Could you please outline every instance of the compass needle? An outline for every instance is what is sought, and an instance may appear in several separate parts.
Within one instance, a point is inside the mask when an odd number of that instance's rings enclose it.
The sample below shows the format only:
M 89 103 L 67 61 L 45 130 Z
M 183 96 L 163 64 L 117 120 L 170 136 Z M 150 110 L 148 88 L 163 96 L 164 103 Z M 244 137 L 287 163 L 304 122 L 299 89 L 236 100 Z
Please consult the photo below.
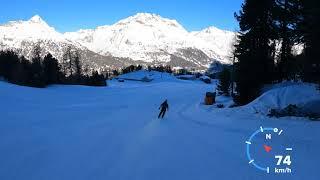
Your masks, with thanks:
M 270 146 L 264 145 L 264 147 L 265 151 L 269 153 L 272 149 L 272 147 Z

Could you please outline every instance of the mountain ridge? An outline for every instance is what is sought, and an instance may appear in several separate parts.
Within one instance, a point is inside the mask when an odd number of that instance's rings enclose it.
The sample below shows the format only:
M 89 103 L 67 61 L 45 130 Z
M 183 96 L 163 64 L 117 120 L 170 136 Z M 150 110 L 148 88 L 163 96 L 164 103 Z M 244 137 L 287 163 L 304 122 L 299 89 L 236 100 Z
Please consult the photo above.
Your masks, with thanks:
M 0 26 L 0 49 L 19 49 L 23 52 L 22 55 L 30 56 L 30 47 L 26 47 L 25 44 L 29 45 L 39 43 L 45 48 L 45 50 L 51 53 L 57 58 L 61 58 L 63 50 L 65 47 L 70 45 L 88 54 L 94 54 L 93 56 L 101 56 L 98 64 L 95 68 L 100 66 L 107 67 L 114 67 L 108 65 L 110 58 L 120 60 L 119 64 L 125 65 L 130 64 L 144 63 L 149 65 L 158 64 L 172 65 L 176 67 L 199 69 L 204 69 L 210 66 L 213 61 L 217 61 L 230 64 L 228 54 L 231 48 L 227 47 L 231 42 L 235 33 L 219 29 L 215 27 L 209 27 L 200 31 L 195 31 L 189 32 L 175 20 L 161 17 L 160 15 L 147 13 L 140 13 L 121 20 L 111 25 L 98 26 L 93 29 L 81 29 L 75 32 L 70 32 L 60 33 L 46 23 L 39 15 L 35 15 L 26 21 L 11 21 L 8 23 Z M 91 57 L 89 61 L 96 61 Z M 109 57 L 105 61 L 103 57 Z

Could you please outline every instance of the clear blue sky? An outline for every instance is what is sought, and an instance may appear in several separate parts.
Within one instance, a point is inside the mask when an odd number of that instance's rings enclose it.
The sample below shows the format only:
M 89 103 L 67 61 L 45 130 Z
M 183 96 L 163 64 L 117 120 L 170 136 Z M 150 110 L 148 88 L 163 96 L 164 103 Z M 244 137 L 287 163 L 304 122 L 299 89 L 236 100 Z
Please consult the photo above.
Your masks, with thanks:
M 241 4 L 244 0 L 4 0 L 1 2 L 0 15 L 0 23 L 2 24 L 11 20 L 28 19 L 36 14 L 40 15 L 48 24 L 54 27 L 60 32 L 75 31 L 81 29 L 94 28 L 97 26 L 102 25 L 113 24 L 119 20 L 135 14 L 139 12 L 145 12 L 158 14 L 164 17 L 175 19 L 185 27 L 188 31 L 199 30 L 211 26 L 215 26 L 219 28 L 230 30 L 235 30 L 238 26 L 233 16 L 233 13 L 240 10 Z

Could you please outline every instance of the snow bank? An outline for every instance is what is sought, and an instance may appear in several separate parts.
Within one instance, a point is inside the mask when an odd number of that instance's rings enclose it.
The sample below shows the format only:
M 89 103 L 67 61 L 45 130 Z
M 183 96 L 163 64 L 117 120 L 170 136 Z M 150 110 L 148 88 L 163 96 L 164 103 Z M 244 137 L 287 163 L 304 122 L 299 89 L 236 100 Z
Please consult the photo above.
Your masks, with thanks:
M 163 72 L 163 73 L 155 71 L 140 70 L 140 71 L 133 72 L 121 75 L 116 78 L 123 79 L 129 79 L 142 80 L 144 78 L 153 79 L 151 80 L 158 81 L 176 81 L 177 79 L 175 77 L 168 73 Z
M 200 79 L 202 80 L 206 80 L 207 79 L 211 80 L 211 78 L 210 77 L 203 75 L 205 76 L 201 76 Z
M 304 104 L 302 108 L 302 112 L 306 112 L 314 114 L 320 115 L 320 99 L 317 99 L 312 101 L 305 103 L 307 104 Z
M 196 79 L 195 75 L 179 75 L 175 77 L 179 78 L 177 79 L 188 80 L 196 80 Z
M 309 109 L 312 102 L 320 102 L 320 93 L 316 89 L 315 85 L 303 83 L 292 83 L 288 84 L 278 84 L 274 86 L 271 90 L 267 91 L 255 100 L 246 106 L 246 107 L 254 110 L 254 112 L 258 112 L 267 115 L 270 109 L 282 109 L 286 107 L 290 104 L 294 104 L 300 106 L 298 107 L 303 107 L 307 105 Z

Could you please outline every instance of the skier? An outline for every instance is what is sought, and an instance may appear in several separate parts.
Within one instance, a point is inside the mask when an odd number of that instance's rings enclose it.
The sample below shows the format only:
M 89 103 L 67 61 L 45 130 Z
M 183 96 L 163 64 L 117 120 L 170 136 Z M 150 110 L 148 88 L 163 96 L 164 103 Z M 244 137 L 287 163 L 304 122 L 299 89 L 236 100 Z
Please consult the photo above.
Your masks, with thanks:
M 169 108 L 167 100 L 166 100 L 160 105 L 159 109 L 161 109 L 159 115 L 158 116 L 158 120 L 161 116 L 162 120 L 166 112 Z

